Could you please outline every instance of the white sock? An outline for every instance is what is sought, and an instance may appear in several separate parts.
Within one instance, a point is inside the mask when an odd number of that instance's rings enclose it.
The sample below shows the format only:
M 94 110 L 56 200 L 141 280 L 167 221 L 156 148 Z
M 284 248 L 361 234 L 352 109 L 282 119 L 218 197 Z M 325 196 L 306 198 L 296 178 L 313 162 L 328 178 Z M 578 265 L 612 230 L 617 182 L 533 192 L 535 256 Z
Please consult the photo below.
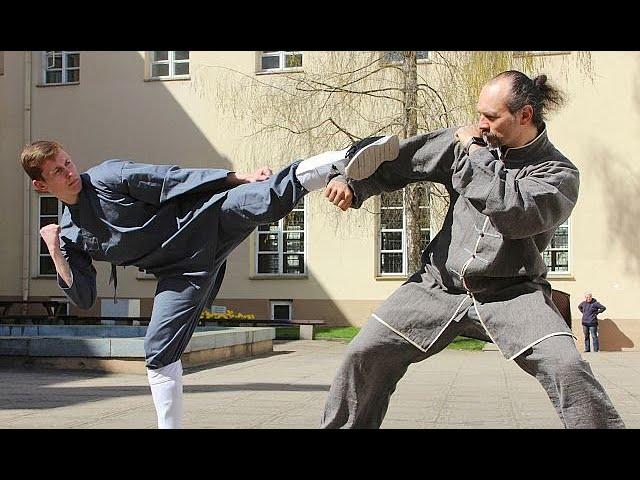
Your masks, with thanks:
M 299 164 L 296 170 L 296 175 L 299 181 L 307 191 L 311 191 L 319 189 L 323 189 L 326 185 L 326 180 L 332 165 L 345 161 L 345 155 L 349 148 L 338 151 L 328 151 L 304 160 Z
M 182 428 L 182 421 L 183 411 L 182 404 L 183 388 L 182 377 L 183 371 L 181 361 L 179 360 L 173 363 L 157 369 L 147 369 L 148 380 L 151 388 L 153 401 L 156 409 L 159 429 Z

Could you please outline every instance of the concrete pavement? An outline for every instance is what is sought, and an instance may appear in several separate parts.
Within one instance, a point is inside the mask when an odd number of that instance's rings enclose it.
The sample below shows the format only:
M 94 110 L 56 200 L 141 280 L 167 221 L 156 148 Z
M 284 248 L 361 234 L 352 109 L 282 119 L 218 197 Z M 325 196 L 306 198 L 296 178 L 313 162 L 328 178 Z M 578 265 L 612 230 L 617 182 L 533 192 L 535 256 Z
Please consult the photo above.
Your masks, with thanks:
M 264 428 L 268 429 L 317 428 L 329 386 L 346 348 L 343 342 L 299 340 L 274 342 L 274 353 L 211 367 L 185 370 L 185 428 Z M 514 428 L 518 429 L 561 428 L 561 424 L 545 393 L 536 381 L 520 370 L 514 362 L 507 361 L 496 351 L 467 352 L 448 349 L 426 361 L 412 365 L 393 395 L 383 428 L 427 429 L 432 428 Z M 131 374 L 114 374 L 4 367 L 0 371 L 0 429 L 38 428 L 156 428 L 155 415 L 146 376 Z M 640 428 L 640 352 L 602 352 L 584 354 L 629 428 Z

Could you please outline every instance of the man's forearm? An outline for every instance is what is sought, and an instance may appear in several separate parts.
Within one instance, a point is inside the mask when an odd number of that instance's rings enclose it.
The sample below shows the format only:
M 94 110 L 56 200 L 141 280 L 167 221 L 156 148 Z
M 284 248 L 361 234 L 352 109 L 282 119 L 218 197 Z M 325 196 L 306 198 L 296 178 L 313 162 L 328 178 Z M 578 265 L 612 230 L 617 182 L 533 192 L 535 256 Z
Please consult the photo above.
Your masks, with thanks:
M 73 282 L 73 278 L 69 264 L 59 248 L 57 249 L 53 249 L 49 248 L 49 250 L 57 272 L 64 282 L 66 283 L 67 287 L 71 287 Z

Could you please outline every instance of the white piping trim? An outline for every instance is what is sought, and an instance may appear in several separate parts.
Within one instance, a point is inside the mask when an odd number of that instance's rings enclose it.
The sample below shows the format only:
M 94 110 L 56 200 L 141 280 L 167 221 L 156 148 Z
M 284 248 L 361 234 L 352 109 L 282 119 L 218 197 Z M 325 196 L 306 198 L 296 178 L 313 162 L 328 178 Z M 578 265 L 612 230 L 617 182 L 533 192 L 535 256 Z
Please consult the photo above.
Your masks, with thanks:
M 508 359 L 508 360 L 512 360 L 521 354 L 526 350 L 534 345 L 535 345 L 548 338 L 554 336 L 566 335 L 571 336 L 575 339 L 577 340 L 577 337 L 571 333 L 567 332 L 554 332 L 538 339 L 532 343 L 525 347 L 517 353 Z
M 394 328 L 385 322 L 380 318 L 376 315 L 372 313 L 372 317 L 373 317 L 385 326 L 399 335 L 410 343 L 421 351 L 426 353 L 427 350 L 420 346 L 416 343 Z

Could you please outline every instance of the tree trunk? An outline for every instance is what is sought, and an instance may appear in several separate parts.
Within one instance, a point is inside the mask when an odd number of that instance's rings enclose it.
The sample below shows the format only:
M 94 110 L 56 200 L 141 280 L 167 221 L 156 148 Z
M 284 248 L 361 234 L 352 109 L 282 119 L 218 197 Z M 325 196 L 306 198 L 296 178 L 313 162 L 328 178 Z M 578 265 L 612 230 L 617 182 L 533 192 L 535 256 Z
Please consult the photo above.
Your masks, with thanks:
M 406 220 L 407 266 L 409 275 L 418 270 L 421 265 L 421 253 L 420 208 L 420 189 L 424 189 L 424 185 L 417 183 L 405 186 L 404 200 Z M 418 134 L 417 107 L 417 96 L 418 90 L 417 83 L 417 64 L 416 51 L 403 51 L 404 101 L 404 127 L 403 131 L 405 139 Z

